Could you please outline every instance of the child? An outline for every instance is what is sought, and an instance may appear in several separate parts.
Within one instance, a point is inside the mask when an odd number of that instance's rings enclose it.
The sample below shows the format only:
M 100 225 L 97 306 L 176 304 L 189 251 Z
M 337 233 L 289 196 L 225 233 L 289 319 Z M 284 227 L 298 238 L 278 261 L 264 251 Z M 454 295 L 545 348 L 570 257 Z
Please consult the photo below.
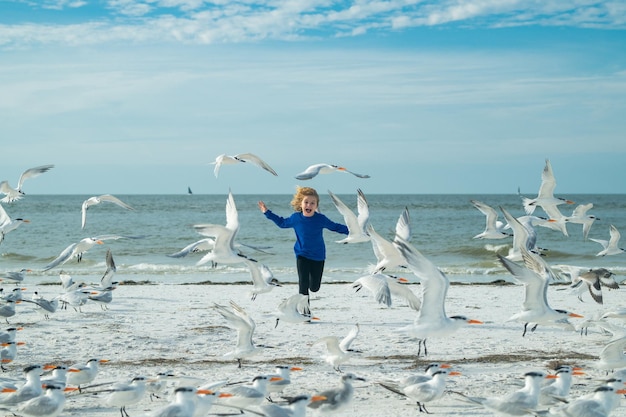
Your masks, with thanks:
M 309 292 L 316 292 L 320 289 L 326 254 L 323 236 L 323 228 L 342 234 L 348 234 L 347 226 L 332 221 L 324 215 L 318 212 L 319 196 L 315 189 L 308 187 L 298 187 L 290 204 L 295 211 L 290 217 L 284 218 L 277 215 L 268 209 L 263 201 L 259 201 L 258 205 L 261 211 L 280 228 L 293 228 L 296 235 L 296 241 L 294 246 L 299 282 L 299 293 L 309 296 Z M 310 315 L 309 301 L 304 309 L 303 314 Z

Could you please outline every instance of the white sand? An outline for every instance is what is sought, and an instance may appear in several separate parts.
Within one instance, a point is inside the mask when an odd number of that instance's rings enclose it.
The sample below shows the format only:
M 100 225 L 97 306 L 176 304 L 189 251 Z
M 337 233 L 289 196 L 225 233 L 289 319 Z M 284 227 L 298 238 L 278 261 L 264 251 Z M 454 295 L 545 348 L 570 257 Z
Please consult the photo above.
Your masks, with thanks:
M 23 367 L 32 363 L 75 364 L 95 357 L 111 360 L 103 365 L 95 383 L 122 380 L 138 375 L 152 377 L 165 370 L 201 378 L 207 381 L 226 379 L 233 381 L 251 380 L 255 375 L 272 372 L 275 364 L 299 365 L 305 371 L 292 373 L 292 383 L 285 393 L 291 395 L 316 392 L 338 384 L 339 374 L 321 359 L 322 347 L 311 345 L 321 337 L 331 335 L 342 337 L 358 322 L 362 330 L 352 347 L 363 351 L 341 369 L 366 378 L 367 382 L 357 383 L 353 403 L 338 416 L 403 416 L 419 414 L 415 403 L 383 389 L 374 382 L 379 379 L 402 377 L 421 370 L 430 361 L 450 362 L 463 375 L 448 378 L 448 388 L 476 396 L 500 395 L 519 388 L 526 370 L 547 369 L 556 363 L 568 363 L 582 366 L 587 374 L 576 378 L 572 390 L 573 397 L 591 391 L 607 373 L 593 368 L 599 353 L 610 337 L 591 327 L 588 336 L 556 328 L 542 327 L 522 338 L 522 323 L 504 322 L 521 308 L 523 286 L 469 285 L 452 285 L 448 293 L 447 314 L 461 314 L 484 321 L 485 325 L 471 325 L 450 338 L 428 340 L 428 356 L 417 359 L 417 343 L 404 338 L 393 330 L 412 322 L 416 313 L 399 300 L 390 308 L 379 306 L 365 289 L 355 294 L 348 284 L 325 284 L 312 301 L 313 314 L 321 318 L 320 323 L 294 324 L 282 322 L 274 329 L 275 320 L 265 316 L 274 310 L 280 301 L 297 292 L 296 285 L 286 285 L 251 301 L 247 293 L 251 285 L 122 285 L 116 290 L 109 311 L 103 311 L 97 304 L 86 304 L 80 313 L 71 308 L 58 311 L 47 321 L 29 303 L 18 304 L 18 314 L 8 322 L 24 327 L 17 339 L 25 342 L 3 376 L 19 378 Z M 236 335 L 212 307 L 215 302 L 227 305 L 232 299 L 246 309 L 257 323 L 255 343 L 272 346 L 238 368 L 235 361 L 225 361 L 222 355 L 234 347 Z M 584 302 L 552 285 L 549 294 L 550 303 L 556 308 L 566 308 L 588 317 L 621 306 L 623 290 L 605 292 L 605 306 L 595 304 L 586 293 Z M 63 416 L 117 416 L 120 410 L 103 405 L 102 396 L 70 394 Z M 447 394 L 437 401 L 427 404 L 429 411 L 438 415 L 486 416 L 494 414 L 461 401 L 455 394 Z M 131 416 L 144 415 L 165 405 L 171 396 L 166 394 L 162 399 L 151 400 L 148 396 L 138 404 L 127 407 Z M 48 297 L 58 295 L 59 286 L 39 286 L 25 291 L 25 299 L 35 290 Z M 620 407 L 612 415 L 626 416 L 626 408 Z M 233 412 L 221 407 L 213 407 L 213 412 Z M 410 284 L 411 288 L 419 294 L 419 284 Z

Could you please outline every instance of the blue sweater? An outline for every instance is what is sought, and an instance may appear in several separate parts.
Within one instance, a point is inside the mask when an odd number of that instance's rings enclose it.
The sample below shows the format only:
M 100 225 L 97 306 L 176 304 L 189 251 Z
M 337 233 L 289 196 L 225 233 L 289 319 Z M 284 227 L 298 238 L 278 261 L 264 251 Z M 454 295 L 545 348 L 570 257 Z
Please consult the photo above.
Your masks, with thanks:
M 296 241 L 294 247 L 295 255 L 304 257 L 308 259 L 319 261 L 325 260 L 326 256 L 325 244 L 323 237 L 323 229 L 327 229 L 342 234 L 348 234 L 348 227 L 342 224 L 333 222 L 323 214 L 316 212 L 310 217 L 306 217 L 300 212 L 294 212 L 290 217 L 286 218 L 281 217 L 268 210 L 264 213 L 265 217 L 271 220 L 280 228 L 293 228 L 296 235 Z

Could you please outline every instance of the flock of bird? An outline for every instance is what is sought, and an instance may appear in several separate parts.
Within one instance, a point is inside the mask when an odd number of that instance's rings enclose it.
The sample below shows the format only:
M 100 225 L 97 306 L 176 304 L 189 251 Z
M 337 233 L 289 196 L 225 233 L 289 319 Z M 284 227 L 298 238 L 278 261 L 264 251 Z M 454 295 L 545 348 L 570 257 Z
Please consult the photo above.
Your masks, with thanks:
M 524 300 L 521 311 L 508 319 L 523 324 L 523 336 L 542 325 L 575 331 L 569 319 L 580 316 L 575 313 L 551 307 L 548 301 L 549 285 L 567 275 L 577 295 L 581 296 L 580 288 L 587 289 L 597 303 L 602 305 L 602 288 L 619 289 L 614 274 L 604 268 L 590 269 L 565 265 L 549 265 L 542 256 L 542 249 L 537 245 L 535 227 L 548 227 L 567 235 L 567 223 L 583 224 L 583 235 L 586 240 L 595 217 L 587 214 L 593 204 L 579 205 L 570 216 L 563 216 L 557 206 L 574 202 L 553 196 L 556 183 L 550 163 L 547 159 L 537 198 L 521 197 L 526 216 L 516 218 L 500 206 L 506 223 L 499 222 L 496 210 L 477 200 L 470 202 L 486 216 L 486 227 L 475 239 L 513 239 L 508 256 L 497 256 L 498 261 L 524 288 Z M 446 299 L 450 283 L 448 277 L 412 244 L 408 208 L 399 215 L 393 239 L 387 239 L 377 232 L 369 220 L 369 209 L 365 194 L 358 189 L 356 214 L 331 191 L 330 197 L 350 232 L 338 244 L 371 244 L 375 260 L 366 274 L 353 282 L 354 291 L 368 290 L 377 303 L 390 307 L 396 298 L 401 298 L 416 315 L 412 324 L 396 329 L 398 333 L 417 341 L 417 357 L 428 355 L 426 342 L 431 338 L 448 338 L 463 326 L 483 323 L 476 319 L 446 313 Z M 289 383 L 292 367 L 278 366 L 274 375 L 258 375 L 248 384 L 231 384 L 226 381 L 213 382 L 208 385 L 171 375 L 153 378 L 137 377 L 128 383 L 99 387 L 99 392 L 107 393 L 107 405 L 118 408 L 122 417 L 129 416 L 125 407 L 135 404 L 149 392 L 156 392 L 169 381 L 176 385 L 172 402 L 150 414 L 155 417 L 187 417 L 207 415 L 214 403 L 233 408 L 237 412 L 271 417 L 304 416 L 308 409 L 327 414 L 339 413 L 350 405 L 354 393 L 353 383 L 365 379 L 352 372 L 344 373 L 342 367 L 355 356 L 351 344 L 360 332 L 356 322 L 347 337 L 326 336 L 313 343 L 325 347 L 324 360 L 338 373 L 339 385 L 332 390 L 286 398 L 281 403 L 271 400 Z M 461 400 L 497 415 L 510 416 L 524 415 L 585 416 L 609 416 L 619 405 L 619 395 L 626 394 L 626 328 L 609 323 L 610 318 L 626 318 L 626 311 L 616 310 L 588 323 L 614 335 L 600 354 L 597 367 L 614 373 L 593 391 L 578 398 L 569 398 L 572 377 L 582 370 L 564 363 L 552 373 L 540 370 L 525 373 L 525 386 L 504 397 L 474 397 L 462 392 L 451 392 Z M 84 366 L 77 365 L 56 370 L 58 375 L 46 381 L 40 380 L 44 370 L 40 365 L 25 368 L 21 385 L 14 379 L 6 382 L 0 395 L 0 407 L 20 416 L 53 417 L 62 414 L 67 391 L 88 391 L 97 374 L 99 359 L 92 359 Z M 240 226 L 233 194 L 229 192 L 226 204 L 226 224 L 198 224 L 193 227 L 204 238 L 169 256 L 176 258 L 207 251 L 196 264 L 244 264 L 249 270 L 253 284 L 248 295 L 252 300 L 280 286 L 269 268 L 244 253 L 246 246 L 236 242 Z M 119 283 L 114 280 L 116 269 L 112 254 L 108 250 L 106 258 L 107 269 L 99 285 L 91 286 L 76 282 L 61 272 L 62 293 L 50 301 L 36 295 L 30 301 L 22 298 L 19 289 L 3 295 L 0 314 L 7 319 L 15 314 L 15 302 L 28 302 L 37 305 L 48 318 L 60 306 L 80 307 L 90 301 L 99 302 L 105 309 Z M 403 379 L 373 381 L 380 386 L 417 403 L 419 412 L 428 413 L 427 405 L 446 394 L 446 378 L 460 374 L 444 363 L 431 363 L 422 374 Z M 213 308 L 237 334 L 236 347 L 223 355 L 242 367 L 243 361 L 261 352 L 265 347 L 254 343 L 255 322 L 248 312 L 233 300 L 228 305 L 214 304 Z M 276 327 L 280 322 L 304 323 L 319 319 L 304 314 L 305 297 L 296 294 L 281 302 L 273 314 Z M 84 239 L 69 246 L 43 270 L 50 270 L 75 258 L 78 262 L 86 251 L 108 239 L 139 238 L 135 236 L 104 235 Z M 24 171 L 15 190 L 5 180 L 0 186 L 4 202 L 11 203 L 23 198 L 23 181 L 49 171 L 53 166 L 48 165 Z M 275 171 L 259 157 L 247 153 L 233 156 L 219 155 L 214 162 L 216 178 L 222 165 L 250 162 L 277 176 Z M 320 174 L 343 171 L 360 178 L 369 178 L 334 165 L 316 164 L 295 177 L 306 181 Z M 609 256 L 625 253 L 619 246 L 619 231 L 611 225 L 609 241 L 593 239 L 604 247 L 598 256 Z M 84 229 L 88 207 L 107 201 L 129 211 L 134 209 L 113 195 L 91 197 L 82 204 L 82 224 Z M 11 329 L 3 343 L 2 364 L 13 362 L 16 353 L 15 329 Z M 411 271 L 420 285 L 420 295 L 413 292 L 404 279 L 388 273 L 398 268 Z M 0 205 L 0 228 L 2 235 L 16 229 Z M 20 284 L 25 276 L 5 274 L 0 278 Z M 548 217 L 533 215 L 537 207 L 541 207 Z M 18 398 L 14 396 L 19 390 L 30 392 Z

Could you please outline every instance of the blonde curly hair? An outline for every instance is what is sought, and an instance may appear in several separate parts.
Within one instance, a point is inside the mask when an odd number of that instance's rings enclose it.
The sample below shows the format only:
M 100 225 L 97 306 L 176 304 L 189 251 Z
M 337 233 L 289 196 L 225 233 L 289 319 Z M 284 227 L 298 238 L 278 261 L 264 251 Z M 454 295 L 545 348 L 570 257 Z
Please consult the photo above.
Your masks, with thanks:
M 316 198 L 318 206 L 320 200 L 319 196 L 317 192 L 314 188 L 308 187 L 303 187 L 297 186 L 296 192 L 293 197 L 292 201 L 290 203 L 294 210 L 294 211 L 301 212 L 302 210 L 302 200 L 308 196 L 312 196 Z

